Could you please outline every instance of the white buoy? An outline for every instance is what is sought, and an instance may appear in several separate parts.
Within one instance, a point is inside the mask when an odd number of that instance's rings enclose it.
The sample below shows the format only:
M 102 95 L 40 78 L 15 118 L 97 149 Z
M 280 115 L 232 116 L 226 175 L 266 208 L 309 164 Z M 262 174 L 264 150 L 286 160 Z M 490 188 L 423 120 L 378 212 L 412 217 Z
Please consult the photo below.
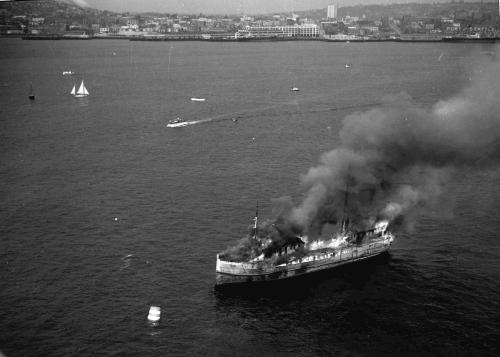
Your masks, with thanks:
M 152 322 L 156 322 L 160 320 L 161 308 L 157 306 L 151 306 L 149 312 L 148 316 L 148 320 Z

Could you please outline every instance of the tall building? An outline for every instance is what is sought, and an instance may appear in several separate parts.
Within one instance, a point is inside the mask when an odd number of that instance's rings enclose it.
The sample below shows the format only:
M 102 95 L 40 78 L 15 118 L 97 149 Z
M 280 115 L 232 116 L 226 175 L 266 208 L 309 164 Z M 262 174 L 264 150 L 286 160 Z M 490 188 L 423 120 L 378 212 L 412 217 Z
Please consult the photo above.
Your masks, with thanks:
M 337 6 L 333 4 L 332 5 L 328 5 L 327 10 L 327 18 L 332 18 L 332 19 L 337 17 Z M 500 3 L 500 0 L 499 1 Z

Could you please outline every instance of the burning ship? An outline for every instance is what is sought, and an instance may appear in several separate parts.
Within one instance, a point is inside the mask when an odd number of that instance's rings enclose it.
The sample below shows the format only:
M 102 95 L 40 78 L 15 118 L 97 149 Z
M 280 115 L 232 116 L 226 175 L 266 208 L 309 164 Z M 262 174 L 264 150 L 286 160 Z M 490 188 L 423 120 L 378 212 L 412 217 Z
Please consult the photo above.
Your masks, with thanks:
M 373 257 L 389 250 L 394 239 L 394 235 L 388 231 L 389 221 L 379 221 L 367 230 L 356 230 L 350 226 L 348 218 L 343 219 L 339 230 L 325 237 L 311 239 L 304 235 L 297 235 L 280 227 L 279 221 L 271 225 L 281 239 L 272 239 L 268 233 L 259 234 L 258 225 L 258 208 L 254 220 L 253 233 L 243 240 L 245 254 L 236 253 L 230 249 L 218 254 L 216 261 L 216 285 L 221 285 L 239 283 L 249 283 L 285 279 L 333 268 Z

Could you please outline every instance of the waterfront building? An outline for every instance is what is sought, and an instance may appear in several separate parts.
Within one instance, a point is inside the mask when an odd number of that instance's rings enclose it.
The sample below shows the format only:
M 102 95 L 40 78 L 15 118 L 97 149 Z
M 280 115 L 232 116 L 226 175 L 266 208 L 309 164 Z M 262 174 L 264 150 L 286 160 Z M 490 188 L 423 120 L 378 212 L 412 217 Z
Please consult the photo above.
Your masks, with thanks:
M 304 25 L 286 26 L 246 26 L 245 30 L 246 36 L 244 37 L 312 37 L 319 37 L 319 30 L 317 24 L 302 24 Z

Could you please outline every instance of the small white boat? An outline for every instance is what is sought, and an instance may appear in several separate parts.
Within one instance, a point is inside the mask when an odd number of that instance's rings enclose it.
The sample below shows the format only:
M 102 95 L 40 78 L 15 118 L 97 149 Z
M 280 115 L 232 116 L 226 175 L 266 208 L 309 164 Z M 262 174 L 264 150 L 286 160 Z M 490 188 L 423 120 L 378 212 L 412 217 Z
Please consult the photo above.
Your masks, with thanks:
M 192 101 L 203 102 L 207 99 L 203 98 L 193 97 L 189 99 Z
M 77 92 L 76 90 L 76 86 L 74 85 L 70 93 L 72 95 L 76 98 L 79 98 L 89 96 L 90 94 L 86 88 L 84 84 L 83 79 L 81 83 L 81 84 Z
M 148 315 L 148 320 L 151 322 L 157 322 L 160 320 L 161 312 L 161 308 L 158 306 L 151 306 Z
M 64 71 L 63 70 L 62 75 L 72 75 L 75 73 L 71 71 Z
M 349 64 L 345 64 L 345 68 L 349 68 L 352 66 Z
M 300 89 L 296 87 L 294 87 L 290 89 L 291 91 L 296 92 L 300 91 Z
M 171 120 L 168 122 L 167 127 L 171 128 L 180 127 L 186 126 L 190 124 L 190 122 L 188 122 L 178 117 L 178 118 Z

